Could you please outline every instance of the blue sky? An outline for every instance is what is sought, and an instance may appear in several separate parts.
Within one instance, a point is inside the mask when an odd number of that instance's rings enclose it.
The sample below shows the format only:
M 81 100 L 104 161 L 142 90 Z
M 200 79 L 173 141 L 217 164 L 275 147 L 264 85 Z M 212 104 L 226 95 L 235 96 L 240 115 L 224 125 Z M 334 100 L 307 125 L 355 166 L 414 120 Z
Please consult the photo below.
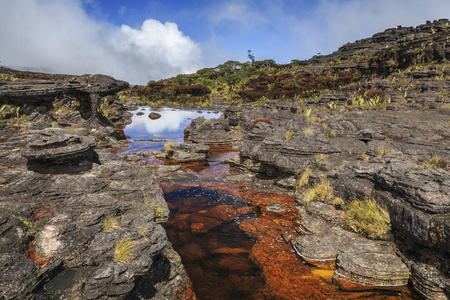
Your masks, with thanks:
M 126 80 L 133 84 L 144 84 L 149 81 L 174 76 L 180 73 L 192 73 L 203 67 L 212 67 L 229 60 L 247 61 L 247 50 L 252 50 L 257 60 L 272 59 L 279 63 L 287 63 L 294 59 L 307 59 L 318 53 L 327 54 L 336 50 L 345 43 L 370 36 L 385 29 L 399 25 L 416 26 L 430 20 L 450 17 L 450 0 L 296 0 L 187 0 L 183 1 L 161 0 L 0 0 L 0 55 L 1 65 L 19 68 L 30 68 L 56 73 L 82 74 L 87 73 L 102 73 Z

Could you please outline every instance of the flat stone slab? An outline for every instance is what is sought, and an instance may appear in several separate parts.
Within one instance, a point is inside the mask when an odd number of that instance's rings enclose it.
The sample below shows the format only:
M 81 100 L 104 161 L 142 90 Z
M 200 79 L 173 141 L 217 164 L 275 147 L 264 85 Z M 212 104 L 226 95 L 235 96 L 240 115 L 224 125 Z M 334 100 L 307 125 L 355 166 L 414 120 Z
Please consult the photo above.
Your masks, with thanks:
M 352 237 L 355 238 L 356 234 L 346 231 L 339 227 L 333 227 L 328 231 L 326 235 L 322 237 L 314 235 L 306 236 L 308 235 L 301 236 L 297 238 L 294 244 L 294 247 L 298 255 L 309 262 L 314 264 L 313 262 L 335 261 L 338 251 L 340 245 L 345 242 Z
M 409 269 L 395 253 L 395 247 L 392 243 L 381 241 L 377 241 L 361 238 L 347 239 L 346 242 L 341 244 L 338 251 L 336 264 L 338 268 L 333 275 L 333 279 L 338 282 L 343 279 L 352 281 L 366 285 L 371 285 L 377 288 L 386 288 L 388 289 L 406 285 L 408 284 L 410 273 Z
M 65 130 L 54 128 L 49 128 L 41 131 L 35 135 L 25 149 L 22 150 L 21 154 L 29 160 L 27 161 L 36 162 L 49 162 L 59 164 L 63 164 L 68 162 L 75 161 L 91 152 L 96 145 L 95 141 L 92 137 L 75 135 L 75 133 L 70 134 Z

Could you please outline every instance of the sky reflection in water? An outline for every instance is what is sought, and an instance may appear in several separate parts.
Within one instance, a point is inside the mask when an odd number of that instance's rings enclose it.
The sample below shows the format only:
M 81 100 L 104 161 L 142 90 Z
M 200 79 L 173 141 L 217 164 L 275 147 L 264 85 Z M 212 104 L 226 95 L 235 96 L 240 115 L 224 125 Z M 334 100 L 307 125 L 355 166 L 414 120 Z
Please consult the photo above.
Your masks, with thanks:
M 191 120 L 201 117 L 206 119 L 219 118 L 222 113 L 216 110 L 196 109 L 186 109 L 159 107 L 142 106 L 133 112 L 132 123 L 126 126 L 123 130 L 128 140 L 130 141 L 128 147 L 118 150 L 118 155 L 127 155 L 146 151 L 150 153 L 154 151 L 160 152 L 166 142 L 171 141 L 175 143 L 184 143 L 184 130 L 191 122 Z M 152 154 L 148 157 L 142 157 L 142 160 L 137 163 L 141 165 L 154 164 L 163 164 L 162 160 L 156 159 Z M 160 119 L 153 120 L 148 117 L 151 112 L 155 112 L 161 115 Z M 139 115 L 137 113 L 144 113 Z
M 184 135 L 183 130 L 190 124 L 191 120 L 200 117 L 204 117 L 205 119 L 220 118 L 221 113 L 217 111 L 203 110 L 191 110 L 183 109 L 163 108 L 141 107 L 137 110 L 133 111 L 132 124 L 126 126 L 124 130 L 126 137 L 131 140 L 142 139 L 148 140 L 161 139 L 177 142 L 182 142 Z M 152 121 L 148 116 L 152 111 L 160 114 L 161 118 Z M 143 115 L 137 116 L 139 112 L 145 113 Z

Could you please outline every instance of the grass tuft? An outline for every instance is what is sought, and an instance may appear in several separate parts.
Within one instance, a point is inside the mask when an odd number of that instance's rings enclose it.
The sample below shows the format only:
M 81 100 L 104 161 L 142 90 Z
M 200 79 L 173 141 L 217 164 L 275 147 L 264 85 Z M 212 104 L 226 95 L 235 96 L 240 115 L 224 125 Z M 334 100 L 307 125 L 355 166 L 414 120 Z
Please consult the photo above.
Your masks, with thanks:
M 344 227 L 358 233 L 360 233 L 370 238 L 375 239 L 384 238 L 390 230 L 390 219 L 388 211 L 382 207 L 374 200 L 370 198 L 370 200 L 361 201 L 355 200 L 348 205 L 346 215 L 343 222 Z
M 329 181 L 324 180 L 319 183 L 308 189 L 305 191 L 303 200 L 306 204 L 312 201 L 316 201 L 336 205 L 342 204 L 343 200 L 335 194 L 334 190 Z
M 376 151 L 377 156 L 383 156 L 388 154 L 391 153 L 392 150 L 388 145 L 384 144 L 380 146 Z
M 300 175 L 300 177 L 297 182 L 297 188 L 300 188 L 307 185 L 309 181 L 309 176 L 312 172 L 312 169 L 308 168 L 306 168 L 304 172 Z
M 308 127 L 304 129 L 303 132 L 305 135 L 309 135 L 314 134 L 314 131 L 312 127 Z
M 294 133 L 293 131 L 289 129 L 289 131 L 288 129 L 285 133 L 285 143 L 291 140 Z
M 129 264 L 129 263 L 133 257 L 133 250 L 136 245 L 136 243 L 135 242 L 128 239 L 122 239 L 116 243 L 114 251 L 114 261 L 117 262 L 121 261 L 127 264 Z
M 333 138 L 337 137 L 337 134 L 335 130 L 327 130 L 326 135 L 328 138 Z
M 174 149 L 174 144 L 173 142 L 169 142 L 165 144 L 162 150 L 167 156 L 169 156 L 173 155 Z
M 315 157 L 316 162 L 323 162 L 327 160 L 327 155 L 323 154 L 317 154 Z
M 120 226 L 118 225 L 118 221 L 116 216 L 110 216 L 108 217 L 107 217 L 103 224 L 103 230 L 104 232 L 116 229 L 120 229 Z
M 144 223 L 140 228 L 140 229 L 139 233 L 145 238 L 149 229 L 150 229 L 150 227 L 145 225 Z

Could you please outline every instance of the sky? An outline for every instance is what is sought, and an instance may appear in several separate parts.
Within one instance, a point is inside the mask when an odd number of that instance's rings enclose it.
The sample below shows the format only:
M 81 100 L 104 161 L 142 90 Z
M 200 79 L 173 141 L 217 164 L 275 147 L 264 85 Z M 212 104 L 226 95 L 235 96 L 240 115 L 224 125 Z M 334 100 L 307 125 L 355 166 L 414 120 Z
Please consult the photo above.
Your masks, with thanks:
M 442 18 L 450 18 L 450 0 L 227 0 L 19 0 L 0 0 L 0 66 L 64 74 L 105 74 L 135 84 L 145 84 L 149 81 L 172 77 L 181 74 L 193 73 L 202 68 L 216 66 L 229 60 L 248 61 L 248 50 L 251 50 L 257 60 L 272 59 L 281 64 L 288 63 L 294 59 L 308 59 L 317 54 L 330 54 L 343 45 L 399 25 L 414 26 Z

